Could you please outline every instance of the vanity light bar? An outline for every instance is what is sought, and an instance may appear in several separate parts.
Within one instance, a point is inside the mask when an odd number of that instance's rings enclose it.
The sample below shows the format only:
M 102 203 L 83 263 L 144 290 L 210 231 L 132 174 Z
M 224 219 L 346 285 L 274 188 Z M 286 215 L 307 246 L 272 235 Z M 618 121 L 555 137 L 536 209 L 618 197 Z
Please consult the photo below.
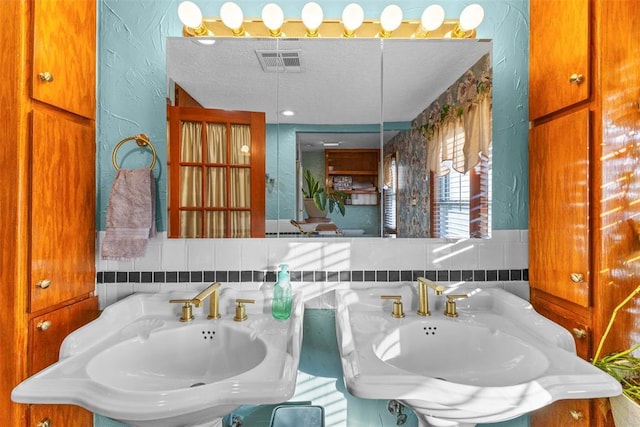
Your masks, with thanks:
M 245 18 L 241 9 L 235 2 L 225 2 L 220 9 L 220 18 L 203 16 L 198 6 L 190 1 L 183 1 L 178 8 L 178 13 L 183 25 L 183 37 L 252 37 L 256 38 L 271 37 L 302 38 L 306 37 L 339 38 L 347 37 L 368 38 L 397 38 L 401 39 L 420 38 L 475 38 L 477 28 L 484 18 L 484 10 L 479 4 L 471 4 L 462 11 L 459 19 L 446 19 L 443 7 L 436 5 L 432 5 L 426 8 L 420 19 L 403 19 L 402 10 L 396 4 L 385 7 L 379 19 L 365 19 L 363 8 L 354 2 L 346 6 L 340 19 L 324 19 L 322 8 L 318 3 L 310 2 L 303 7 L 301 18 L 285 18 L 282 9 L 276 3 L 269 3 L 263 9 L 261 18 Z

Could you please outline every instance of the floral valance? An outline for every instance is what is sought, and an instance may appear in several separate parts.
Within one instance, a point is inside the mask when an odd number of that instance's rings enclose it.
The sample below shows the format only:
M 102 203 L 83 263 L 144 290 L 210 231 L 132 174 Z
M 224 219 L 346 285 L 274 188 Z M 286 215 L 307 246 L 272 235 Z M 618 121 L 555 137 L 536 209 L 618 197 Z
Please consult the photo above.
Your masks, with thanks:
M 465 173 L 476 165 L 480 160 L 482 156 L 488 157 L 491 143 L 491 100 L 492 84 L 489 54 L 480 60 L 423 112 L 423 124 L 421 128 L 426 137 L 427 149 L 427 168 L 441 176 L 449 172 L 449 168 L 443 165 L 444 161 L 450 160 L 453 169 L 461 173 Z

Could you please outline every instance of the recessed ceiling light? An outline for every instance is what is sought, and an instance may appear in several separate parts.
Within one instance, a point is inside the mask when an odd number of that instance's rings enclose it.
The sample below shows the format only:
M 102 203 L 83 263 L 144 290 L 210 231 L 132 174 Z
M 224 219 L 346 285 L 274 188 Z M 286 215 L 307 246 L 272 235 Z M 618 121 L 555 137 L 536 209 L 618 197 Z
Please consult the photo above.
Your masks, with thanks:
M 295 112 L 291 110 L 285 110 L 281 111 L 281 114 L 285 116 L 291 116 L 295 115 Z
M 340 145 L 340 142 L 323 142 L 323 146 L 326 147 L 336 147 Z

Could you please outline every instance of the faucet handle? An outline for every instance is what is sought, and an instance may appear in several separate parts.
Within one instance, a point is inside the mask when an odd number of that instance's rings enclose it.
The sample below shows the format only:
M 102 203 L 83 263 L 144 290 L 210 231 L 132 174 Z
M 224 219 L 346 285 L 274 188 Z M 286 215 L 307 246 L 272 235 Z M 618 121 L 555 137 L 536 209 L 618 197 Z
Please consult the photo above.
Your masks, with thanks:
M 392 317 L 397 318 L 401 318 L 405 317 L 405 315 L 403 309 L 403 304 L 401 298 L 403 297 L 400 295 L 383 295 L 379 297 L 382 299 L 394 299 L 392 313 Z
M 182 314 L 179 320 L 182 322 L 187 322 L 193 320 L 194 318 L 192 311 L 192 306 L 193 300 L 189 299 L 172 299 L 168 301 L 171 303 L 179 303 L 183 304 L 182 309 Z
M 253 304 L 257 301 L 254 299 L 236 299 L 235 302 L 237 303 L 235 316 L 233 320 L 239 322 L 245 321 L 247 318 L 246 310 L 244 304 L 250 303 Z
M 455 300 L 468 298 L 468 294 L 452 294 L 450 295 L 446 295 L 447 298 L 445 312 L 445 316 L 452 317 L 458 317 L 456 302 Z

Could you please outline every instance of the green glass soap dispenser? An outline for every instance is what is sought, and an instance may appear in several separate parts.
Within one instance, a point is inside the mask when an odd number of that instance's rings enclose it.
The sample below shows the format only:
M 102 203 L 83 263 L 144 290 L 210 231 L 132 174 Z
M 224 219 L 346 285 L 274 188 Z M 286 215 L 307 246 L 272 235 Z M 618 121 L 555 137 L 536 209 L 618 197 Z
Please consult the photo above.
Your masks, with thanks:
M 292 287 L 291 287 L 289 270 L 287 264 L 281 264 L 278 274 L 278 278 L 273 289 L 272 310 L 272 314 L 275 319 L 284 320 L 288 319 L 291 315 L 292 299 Z

